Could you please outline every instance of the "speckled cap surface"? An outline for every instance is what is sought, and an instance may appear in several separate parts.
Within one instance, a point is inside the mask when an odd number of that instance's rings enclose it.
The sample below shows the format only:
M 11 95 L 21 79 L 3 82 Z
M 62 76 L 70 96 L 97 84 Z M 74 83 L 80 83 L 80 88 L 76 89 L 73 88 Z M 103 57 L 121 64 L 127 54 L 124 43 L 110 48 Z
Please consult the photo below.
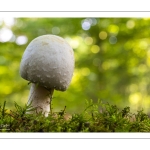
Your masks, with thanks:
M 62 38 L 58 36 L 52 35 L 44 35 L 36 38 L 30 42 L 25 51 L 22 58 L 20 66 L 20 73 L 21 77 L 31 82 L 36 83 L 48 89 L 54 89 L 62 91 L 65 91 L 68 87 L 71 81 L 72 75 L 73 77 L 74 65 L 74 55 L 73 50 L 69 44 Z

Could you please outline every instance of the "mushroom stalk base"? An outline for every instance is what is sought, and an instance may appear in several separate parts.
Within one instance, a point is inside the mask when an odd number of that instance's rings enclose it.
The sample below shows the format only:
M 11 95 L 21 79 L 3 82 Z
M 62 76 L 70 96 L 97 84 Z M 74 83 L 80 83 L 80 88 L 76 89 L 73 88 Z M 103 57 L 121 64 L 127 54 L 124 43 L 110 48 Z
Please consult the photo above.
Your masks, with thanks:
M 30 92 L 28 103 L 29 105 L 30 103 L 33 108 L 36 108 L 35 111 L 37 113 L 41 112 L 47 117 L 50 111 L 50 101 L 51 103 L 52 96 L 54 89 L 48 90 L 45 88 L 36 84 L 32 83 L 31 87 Z M 34 113 L 32 110 L 31 113 Z

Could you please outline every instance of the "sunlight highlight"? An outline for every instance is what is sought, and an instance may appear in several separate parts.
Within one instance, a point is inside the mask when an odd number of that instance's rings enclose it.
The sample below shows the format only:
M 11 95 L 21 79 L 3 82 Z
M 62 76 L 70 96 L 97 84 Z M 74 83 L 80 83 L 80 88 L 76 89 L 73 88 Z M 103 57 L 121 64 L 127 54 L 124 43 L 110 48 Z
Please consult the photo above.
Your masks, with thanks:
M 8 27 L 12 27 L 15 23 L 15 19 L 13 18 L 9 18 L 5 17 L 7 18 L 3 18 L 3 20 L 6 26 Z
M 108 32 L 112 34 L 117 35 L 119 31 L 119 27 L 117 25 L 111 24 L 110 26 L 109 24 L 108 31 Z
M 27 43 L 28 39 L 26 36 L 22 35 L 22 36 L 17 37 L 16 42 L 17 45 L 23 45 Z
M 77 36 L 71 38 L 70 37 L 66 37 L 65 40 L 70 44 L 73 49 L 77 49 L 79 47 L 79 43 L 81 43 L 82 39 L 81 37 Z
M 1 29 L 0 30 L 0 42 L 6 42 L 10 41 L 13 36 L 13 32 L 9 29 L 5 27 Z
M 132 104 L 138 104 L 140 101 L 142 97 L 141 93 L 137 92 L 138 93 L 134 93 L 129 96 L 129 102 Z

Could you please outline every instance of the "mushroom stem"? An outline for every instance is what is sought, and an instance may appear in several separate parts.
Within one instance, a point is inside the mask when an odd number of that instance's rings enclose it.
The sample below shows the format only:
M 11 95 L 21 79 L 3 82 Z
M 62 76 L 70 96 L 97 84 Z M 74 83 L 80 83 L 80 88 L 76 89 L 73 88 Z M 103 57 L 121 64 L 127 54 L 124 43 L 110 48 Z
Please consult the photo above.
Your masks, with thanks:
M 52 99 L 52 97 L 54 89 L 48 90 L 45 88 L 36 84 L 32 83 L 29 96 L 28 104 L 32 104 L 30 105 L 34 108 L 36 108 L 36 112 L 38 113 L 41 112 L 47 117 L 50 111 L 50 102 Z

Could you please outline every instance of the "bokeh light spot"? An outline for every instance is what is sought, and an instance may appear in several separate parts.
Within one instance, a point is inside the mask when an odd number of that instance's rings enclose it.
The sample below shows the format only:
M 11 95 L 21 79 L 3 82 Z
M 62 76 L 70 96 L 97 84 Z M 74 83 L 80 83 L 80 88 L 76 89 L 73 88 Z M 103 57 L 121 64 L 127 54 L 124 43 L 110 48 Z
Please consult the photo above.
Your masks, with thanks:
M 78 69 L 76 69 L 75 68 L 74 73 L 71 83 L 73 85 L 74 85 L 75 88 L 79 91 L 81 91 L 82 87 L 80 83 L 81 82 L 77 82 L 80 81 L 82 77 L 81 74 L 80 74 Z
M 73 41 L 72 39 L 70 43 L 72 47 L 74 49 L 78 48 L 79 44 L 79 42 L 78 41 L 74 39 Z
M 84 19 L 84 21 L 83 19 L 81 23 L 82 25 L 82 29 L 85 30 L 89 30 L 91 26 L 92 22 L 92 20 L 88 19 Z
M 105 31 L 101 31 L 99 34 L 99 38 L 102 40 L 105 40 L 107 37 L 107 33 Z
M 3 20 L 6 26 L 8 27 L 12 27 L 15 23 L 15 22 L 14 18 L 9 18 L 5 17 L 7 18 L 3 18 Z
M 136 93 L 134 93 L 129 96 L 129 102 L 132 104 L 138 104 L 140 101 L 142 97 L 140 92 L 139 94 L 138 92 Z
M 91 45 L 93 42 L 93 38 L 89 37 L 86 37 L 85 40 L 84 40 L 87 45 Z
M 127 28 L 130 29 L 134 28 L 135 24 L 136 23 L 132 20 L 128 20 L 126 24 Z
M 22 36 L 17 37 L 16 42 L 17 45 L 23 45 L 27 43 L 28 39 L 26 36 L 22 35 Z
M 100 51 L 100 47 L 97 45 L 93 45 L 91 48 L 91 52 L 94 53 L 98 53 Z
M 87 18 L 81 21 L 81 25 L 83 30 L 88 30 L 92 27 L 90 26 L 93 26 L 97 24 L 97 20 L 94 18 Z
M 95 18 L 91 18 L 92 22 L 91 25 L 93 26 L 97 24 L 97 20 Z
M 142 49 L 147 49 L 149 45 L 150 44 L 146 42 L 148 41 L 143 40 L 139 42 L 139 47 Z
M 117 35 L 119 31 L 119 27 L 116 25 L 109 25 L 108 27 L 108 31 L 109 33 Z
M 109 39 L 110 44 L 116 44 L 117 43 L 117 39 L 116 36 L 111 36 Z
M 82 26 L 83 30 L 89 30 L 91 26 L 90 23 L 85 21 L 85 22 L 82 23 Z
M 60 33 L 60 28 L 58 27 L 53 27 L 52 30 L 52 34 L 55 34 L 56 35 Z
M 77 36 L 71 38 L 70 37 L 66 37 L 65 40 L 70 44 L 73 49 L 77 49 L 79 45 L 79 44 L 82 40 L 81 37 Z
M 95 73 L 91 72 L 88 77 L 90 79 L 88 80 L 95 81 L 97 79 L 97 75 Z
M 90 69 L 86 67 L 87 68 L 82 68 L 81 73 L 83 76 L 88 76 L 90 73 Z
M 7 42 L 12 38 L 13 34 L 13 32 L 9 29 L 4 27 L 4 29 L 3 27 L 0 31 L 0 41 L 3 42 Z

